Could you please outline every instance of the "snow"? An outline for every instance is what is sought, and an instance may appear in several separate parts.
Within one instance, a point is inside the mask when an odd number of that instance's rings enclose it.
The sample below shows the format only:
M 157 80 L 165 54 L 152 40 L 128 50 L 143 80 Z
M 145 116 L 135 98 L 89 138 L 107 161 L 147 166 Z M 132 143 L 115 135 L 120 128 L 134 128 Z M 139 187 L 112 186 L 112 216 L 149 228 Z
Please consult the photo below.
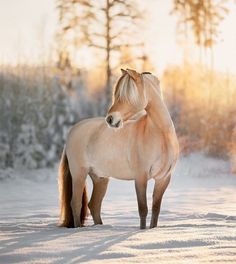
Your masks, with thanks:
M 207 157 L 200 153 L 195 153 L 186 157 L 182 157 L 178 163 L 170 185 L 165 194 L 160 215 L 158 228 L 143 230 L 138 230 L 139 221 L 133 181 L 125 181 L 111 180 L 108 189 L 103 205 L 102 214 L 104 226 L 93 226 L 90 216 L 86 228 L 76 229 L 57 228 L 56 224 L 58 217 L 58 201 L 56 169 L 44 169 L 28 171 L 9 171 L 12 175 L 8 178 L 0 181 L 0 198 L 1 202 L 0 213 L 0 263 L 96 263 L 189 263 L 236 263 L 236 208 L 235 204 L 236 176 L 230 173 L 229 162 Z M 150 211 L 153 182 L 149 181 L 148 190 L 149 213 Z M 89 188 L 92 182 L 88 182 Z

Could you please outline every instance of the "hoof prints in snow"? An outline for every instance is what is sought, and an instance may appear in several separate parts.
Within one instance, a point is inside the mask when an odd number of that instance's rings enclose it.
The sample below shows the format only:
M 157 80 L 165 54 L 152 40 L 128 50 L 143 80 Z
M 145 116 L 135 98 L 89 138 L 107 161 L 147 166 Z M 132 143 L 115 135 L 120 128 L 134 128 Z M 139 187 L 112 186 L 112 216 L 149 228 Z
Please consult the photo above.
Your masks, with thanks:
M 188 240 L 184 241 L 172 240 L 173 241 L 168 241 L 161 243 L 154 243 L 146 244 L 142 245 L 134 246 L 134 248 L 139 249 L 148 249 L 146 250 L 155 249 L 161 249 L 180 248 L 189 248 L 194 247 L 209 246 L 214 244 L 215 243 L 196 240 Z

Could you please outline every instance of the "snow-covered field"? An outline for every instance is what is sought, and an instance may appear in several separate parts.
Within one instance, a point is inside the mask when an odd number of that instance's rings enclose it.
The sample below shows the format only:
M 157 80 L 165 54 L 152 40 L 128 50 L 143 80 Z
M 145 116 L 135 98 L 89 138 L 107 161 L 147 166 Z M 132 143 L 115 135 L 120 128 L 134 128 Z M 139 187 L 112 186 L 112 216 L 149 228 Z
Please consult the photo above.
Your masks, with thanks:
M 56 170 L 42 170 L 26 172 L 20 171 L 10 173 L 11 179 L 0 180 L 0 264 L 15 263 L 142 263 L 226 263 L 236 263 L 236 175 L 231 175 L 228 163 L 224 161 L 205 157 L 204 155 L 197 153 L 180 159 L 170 185 L 165 194 L 159 221 L 159 225 L 156 229 L 140 231 L 138 227 L 139 223 L 136 200 L 133 182 L 111 180 L 103 205 L 103 226 L 92 226 L 92 222 L 89 217 L 87 228 L 75 229 L 58 228 L 56 225 L 58 217 L 58 200 Z M 150 210 L 151 204 L 151 193 L 153 184 L 150 180 L 148 192 Z

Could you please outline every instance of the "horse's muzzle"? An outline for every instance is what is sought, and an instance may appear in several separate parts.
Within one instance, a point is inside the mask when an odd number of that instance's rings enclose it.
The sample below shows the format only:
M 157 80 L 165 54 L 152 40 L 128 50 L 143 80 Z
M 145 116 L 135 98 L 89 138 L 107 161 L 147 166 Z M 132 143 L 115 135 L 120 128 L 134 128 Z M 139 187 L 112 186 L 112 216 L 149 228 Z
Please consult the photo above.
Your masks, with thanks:
M 106 118 L 106 121 L 109 126 L 113 128 L 119 128 L 121 125 L 121 120 L 115 120 L 115 119 L 112 115 L 108 115 Z

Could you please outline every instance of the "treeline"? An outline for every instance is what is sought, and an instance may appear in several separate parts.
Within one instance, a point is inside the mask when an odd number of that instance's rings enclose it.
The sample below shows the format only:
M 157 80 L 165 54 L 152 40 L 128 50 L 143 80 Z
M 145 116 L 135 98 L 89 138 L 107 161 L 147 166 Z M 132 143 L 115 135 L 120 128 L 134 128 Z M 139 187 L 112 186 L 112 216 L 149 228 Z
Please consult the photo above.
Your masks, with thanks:
M 163 82 L 165 97 L 169 106 L 181 143 L 183 153 L 187 153 L 196 150 L 203 150 L 206 154 L 226 158 L 231 158 L 232 163 L 236 156 L 236 76 L 228 74 L 218 73 L 199 65 L 193 65 L 185 64 L 183 67 L 175 66 L 166 70 L 163 76 Z
M 14 168 L 19 167 L 36 168 L 50 166 L 59 160 L 68 131 L 71 126 L 83 118 L 100 115 L 104 111 L 101 105 L 105 103 L 94 94 L 93 98 L 86 93 L 85 84 L 83 80 L 83 74 L 80 74 L 70 82 L 68 91 L 68 86 L 64 86 L 60 74 L 56 74 L 52 68 L 46 68 L 21 66 L 16 68 L 10 67 L 2 67 L 0 75 L 0 155 L 0 167 L 5 168 L 10 167 Z
M 16 68 L 1 68 L 0 79 L 0 164 L 0 168 L 16 168 L 20 167 L 35 168 L 50 166 L 58 162 L 62 151 L 69 128 L 77 122 L 84 118 L 105 115 L 107 104 L 105 90 L 103 88 L 104 93 L 95 93 L 91 96 L 87 92 L 86 73 L 81 72 L 74 76 L 69 83 L 65 83 L 60 74 L 51 68 L 30 67 L 22 66 Z M 213 72 L 198 65 L 185 64 L 185 66 L 174 66 L 167 69 L 161 78 L 161 84 L 165 98 L 175 124 L 180 142 L 182 154 L 187 154 L 194 151 L 203 151 L 209 155 L 232 159 L 232 169 L 235 170 L 236 144 L 236 76 Z

